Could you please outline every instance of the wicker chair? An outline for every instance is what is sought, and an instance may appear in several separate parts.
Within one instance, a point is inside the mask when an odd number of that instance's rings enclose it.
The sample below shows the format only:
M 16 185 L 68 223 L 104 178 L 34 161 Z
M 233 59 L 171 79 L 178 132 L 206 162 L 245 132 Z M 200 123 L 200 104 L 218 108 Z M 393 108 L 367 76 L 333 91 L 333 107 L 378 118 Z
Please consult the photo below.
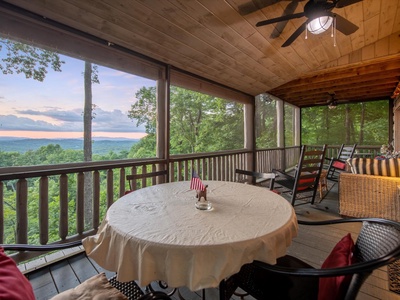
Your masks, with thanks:
M 109 284 L 126 296 L 130 300 L 158 300 L 172 299 L 165 292 L 159 291 L 149 290 L 149 293 L 145 294 L 141 288 L 137 285 L 135 281 L 127 282 L 119 282 L 116 278 L 116 275 L 108 279 Z M 0 245 L 4 250 L 17 251 L 52 251 L 66 249 L 81 246 L 82 244 L 81 239 L 77 241 L 60 244 L 39 245 L 17 244 L 8 244 Z
M 323 225 L 353 222 L 364 222 L 355 246 L 354 256 L 357 258 L 356 262 L 348 266 L 335 268 L 315 269 L 306 263 L 292 256 L 287 255 L 278 259 L 276 265 L 271 265 L 258 261 L 243 266 L 241 271 L 220 283 L 220 300 L 229 299 L 238 287 L 257 299 L 305 299 L 310 300 L 318 298 L 320 278 L 335 276 L 335 281 L 338 276 L 349 275 L 349 285 L 343 289 L 344 294 L 342 299 L 355 299 L 363 283 L 373 270 L 396 260 L 400 255 L 400 223 L 386 219 L 366 218 L 356 219 L 341 219 L 315 222 L 299 221 L 299 224 L 310 225 Z
M 393 177 L 345 173 L 341 173 L 339 180 L 339 211 L 340 215 L 348 217 L 354 217 L 358 218 L 363 217 L 376 217 L 394 220 L 400 222 L 400 177 Z

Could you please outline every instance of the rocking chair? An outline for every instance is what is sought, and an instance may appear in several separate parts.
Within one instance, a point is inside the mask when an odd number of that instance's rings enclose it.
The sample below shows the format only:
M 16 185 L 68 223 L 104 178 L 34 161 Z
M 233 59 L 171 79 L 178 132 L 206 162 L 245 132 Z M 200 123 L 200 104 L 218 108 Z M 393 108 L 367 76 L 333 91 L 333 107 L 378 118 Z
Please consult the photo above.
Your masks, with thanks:
M 291 204 L 295 207 L 295 201 L 308 198 L 312 198 L 310 201 L 313 205 L 317 191 L 321 172 L 324 160 L 325 159 L 326 145 L 323 146 L 321 150 L 306 150 L 306 146 L 302 145 L 299 161 L 295 169 L 295 174 L 292 175 L 282 171 L 273 169 L 272 172 L 276 174 L 275 181 L 272 183 L 279 186 L 275 189 L 284 188 L 288 189 L 282 191 L 282 194 L 287 192 L 291 194 Z M 303 195 L 301 197 L 297 197 L 299 193 Z M 274 185 L 270 188 L 273 189 Z M 307 202 L 300 204 L 306 204 Z
M 338 181 L 339 175 L 341 172 L 345 171 L 346 167 L 346 160 L 352 157 L 355 151 L 357 144 L 355 144 L 352 146 L 346 146 L 342 144 L 340 149 L 339 150 L 337 158 L 324 158 L 329 161 L 329 165 L 327 171 L 327 179 L 334 181 Z

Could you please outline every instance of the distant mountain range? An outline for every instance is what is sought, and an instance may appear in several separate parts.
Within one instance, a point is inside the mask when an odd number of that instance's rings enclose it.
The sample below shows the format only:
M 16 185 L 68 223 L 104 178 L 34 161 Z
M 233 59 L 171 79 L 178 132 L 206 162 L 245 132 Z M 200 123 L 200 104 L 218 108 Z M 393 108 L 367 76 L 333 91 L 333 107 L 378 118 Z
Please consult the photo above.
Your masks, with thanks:
M 43 146 L 46 146 L 50 144 L 58 144 L 64 149 L 83 150 L 83 139 L 33 139 L 13 137 L 0 137 L 0 151 L 9 152 L 15 152 L 24 153 L 30 150 L 36 150 Z M 93 154 L 103 155 L 108 153 L 111 151 L 118 153 L 125 150 L 129 151 L 133 145 L 139 141 L 135 139 L 113 138 L 97 137 L 93 139 Z

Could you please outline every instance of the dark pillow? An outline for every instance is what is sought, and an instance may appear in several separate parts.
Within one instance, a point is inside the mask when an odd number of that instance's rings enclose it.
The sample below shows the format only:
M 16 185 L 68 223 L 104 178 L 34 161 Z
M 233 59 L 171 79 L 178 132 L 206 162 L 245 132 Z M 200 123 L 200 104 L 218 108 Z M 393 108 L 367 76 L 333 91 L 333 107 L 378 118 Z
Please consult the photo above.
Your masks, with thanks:
M 345 236 L 338 242 L 324 262 L 321 267 L 322 269 L 327 268 L 334 268 L 347 266 L 351 265 L 354 261 L 353 255 L 354 247 L 354 243 L 350 233 Z M 328 277 L 320 278 L 319 283 L 319 287 L 318 300 L 334 300 L 343 299 L 351 281 L 352 275 L 345 275 L 347 276 Z
M 4 249 L 0 246 L 0 299 L 15 300 L 35 300 L 35 298 L 32 287 L 30 283 L 26 277 L 21 273 L 16 264 L 13 260 L 4 253 Z

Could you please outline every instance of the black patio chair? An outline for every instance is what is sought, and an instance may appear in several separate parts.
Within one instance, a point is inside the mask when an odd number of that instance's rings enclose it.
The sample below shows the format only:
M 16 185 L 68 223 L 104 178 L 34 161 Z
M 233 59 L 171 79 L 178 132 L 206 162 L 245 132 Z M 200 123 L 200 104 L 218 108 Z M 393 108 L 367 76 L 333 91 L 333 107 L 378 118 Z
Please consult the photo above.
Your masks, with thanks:
M 137 186 L 137 180 L 142 180 L 142 187 L 146 187 L 146 179 L 149 178 L 153 178 L 153 184 L 156 184 L 156 178 L 159 177 L 163 178 L 163 179 L 165 183 L 167 179 L 168 171 L 166 170 L 161 170 L 163 171 L 158 171 L 147 173 L 137 174 L 127 175 L 125 179 L 129 182 L 129 186 L 130 190 L 124 192 L 126 194 L 134 191 L 137 190 L 136 184 Z
M 260 185 L 265 182 L 270 181 L 269 187 L 271 191 L 272 190 L 274 183 L 275 178 L 275 174 L 273 173 L 264 173 L 245 170 L 237 169 L 235 169 L 236 181 L 236 182 L 249 183 L 253 185 Z
M 130 300 L 167 300 L 171 299 L 168 294 L 161 291 L 148 290 L 148 293 L 144 293 L 144 291 L 139 287 L 135 281 L 125 282 L 121 282 L 116 280 L 116 275 L 115 275 L 108 279 L 108 283 L 113 287 L 123 294 Z M 14 251 L 53 251 L 72 248 L 77 247 L 82 245 L 82 240 L 78 240 L 73 242 L 56 244 L 41 245 L 19 244 L 0 244 L 0 247 L 5 250 Z M 98 275 L 91 277 L 92 279 Z
M 315 197 L 318 189 L 319 180 L 325 157 L 326 145 L 323 145 L 322 149 L 317 150 L 309 149 L 304 144 L 301 148 L 300 158 L 295 168 L 293 175 L 280 170 L 273 169 L 272 172 L 276 174 L 276 177 L 273 184 L 272 189 L 277 185 L 276 189 L 283 188 L 282 193 L 290 193 L 291 197 L 290 200 L 293 206 L 295 206 L 295 201 L 310 198 L 310 202 L 302 202 L 301 204 L 309 203 L 314 204 Z
M 342 144 L 339 150 L 338 155 L 336 158 L 324 158 L 329 162 L 327 170 L 327 179 L 334 181 L 338 181 L 339 175 L 342 172 L 346 170 L 346 160 L 353 157 L 357 144 L 355 144 L 351 146 L 346 146 Z
M 353 218 L 349 219 L 340 219 L 314 222 L 298 220 L 299 224 L 316 226 L 354 222 L 364 222 L 354 247 L 353 256 L 355 260 L 352 264 L 345 266 L 316 269 L 296 257 L 288 255 L 278 259 L 276 265 L 272 265 L 258 261 L 244 265 L 238 273 L 221 282 L 220 287 L 220 300 L 230 299 L 238 287 L 257 299 L 301 299 L 312 300 L 318 298 L 318 293 L 327 293 L 336 300 L 347 299 L 345 300 L 355 299 L 363 283 L 373 270 L 393 262 L 400 257 L 400 223 L 394 221 L 376 218 Z M 325 279 L 338 280 L 342 280 L 342 284 L 336 296 L 334 290 L 327 287 Z M 332 257 L 339 252 L 332 252 L 329 258 L 332 265 Z

